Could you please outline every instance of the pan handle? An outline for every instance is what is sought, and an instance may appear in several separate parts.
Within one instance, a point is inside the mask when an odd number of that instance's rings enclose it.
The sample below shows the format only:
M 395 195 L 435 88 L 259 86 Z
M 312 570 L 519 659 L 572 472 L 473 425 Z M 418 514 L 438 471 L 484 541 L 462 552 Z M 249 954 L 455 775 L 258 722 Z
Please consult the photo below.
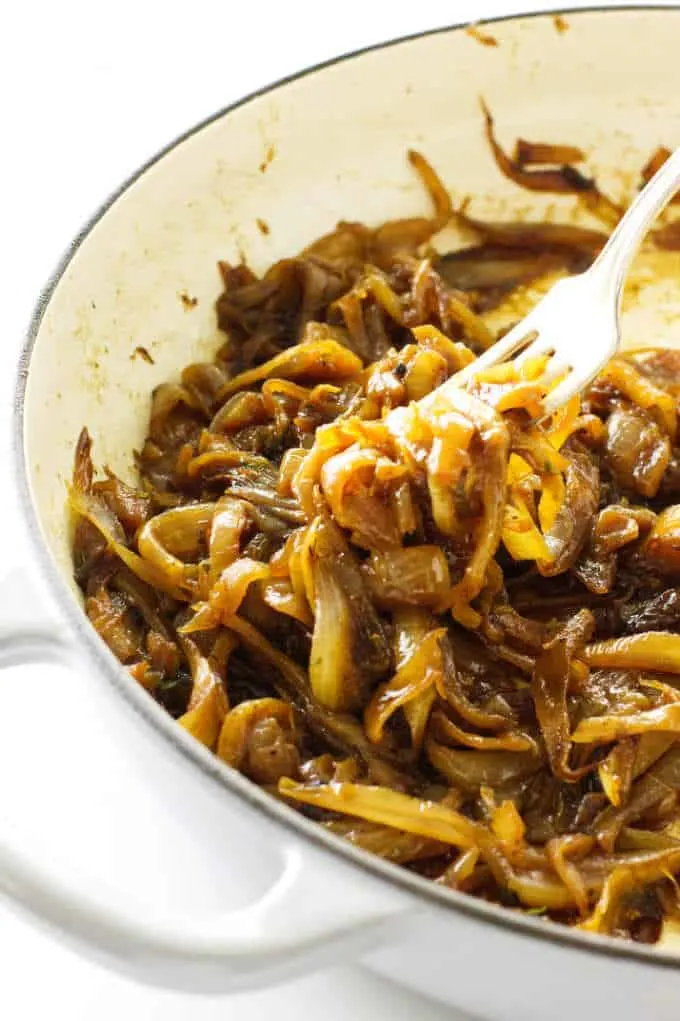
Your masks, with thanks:
M 263 986 L 332 963 L 354 959 L 397 935 L 401 924 L 413 916 L 414 898 L 311 842 L 295 836 L 266 816 L 256 815 L 253 840 L 265 840 L 280 853 L 280 869 L 270 888 L 249 905 L 206 919 L 131 908 L 88 888 L 81 877 L 67 875 L 67 869 L 42 859 L 39 847 L 18 851 L 7 832 L 0 834 L 0 889 L 17 904 L 58 931 L 82 951 L 143 982 L 168 988 L 208 993 Z M 12 664 L 37 663 L 82 668 L 82 655 L 68 625 L 48 608 L 40 582 L 34 582 L 26 569 L 20 569 L 5 578 L 0 588 L 0 670 Z M 243 799 L 225 785 L 220 790 L 220 809 L 241 817 L 249 811 Z M 155 740 L 149 727 L 149 743 L 160 754 L 167 753 L 167 743 Z M 189 762 L 182 767 L 196 773 L 199 783 L 206 780 Z M 247 847 L 239 858 L 245 871 L 248 860 Z M 88 660 L 88 671 L 96 671 L 96 665 Z

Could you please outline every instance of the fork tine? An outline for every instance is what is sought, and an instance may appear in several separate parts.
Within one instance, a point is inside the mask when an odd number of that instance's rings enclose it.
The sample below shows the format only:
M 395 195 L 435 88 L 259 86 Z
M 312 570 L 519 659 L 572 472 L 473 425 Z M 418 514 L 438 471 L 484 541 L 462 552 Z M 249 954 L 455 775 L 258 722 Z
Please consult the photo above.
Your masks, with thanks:
M 482 371 L 504 361 L 518 349 L 533 333 L 526 320 L 512 329 L 501 339 L 494 344 L 482 355 L 451 378 L 448 382 L 458 387 L 469 382 Z

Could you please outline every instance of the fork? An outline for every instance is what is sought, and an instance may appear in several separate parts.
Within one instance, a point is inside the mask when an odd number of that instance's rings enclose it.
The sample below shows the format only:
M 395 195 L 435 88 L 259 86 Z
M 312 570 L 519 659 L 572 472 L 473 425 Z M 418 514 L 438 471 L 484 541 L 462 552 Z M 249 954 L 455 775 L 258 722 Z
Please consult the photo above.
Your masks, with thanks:
M 542 401 L 545 415 L 552 414 L 588 385 L 617 351 L 621 342 L 620 319 L 621 301 L 627 271 L 647 230 L 680 186 L 680 147 L 672 154 L 630 205 L 594 262 L 585 272 L 559 280 L 526 317 L 477 359 L 433 392 L 440 395 L 453 388 L 459 389 L 470 383 L 481 372 L 508 360 L 515 354 L 514 364 L 518 371 L 531 360 L 542 356 L 548 359 L 538 381 L 547 385 L 560 380 Z

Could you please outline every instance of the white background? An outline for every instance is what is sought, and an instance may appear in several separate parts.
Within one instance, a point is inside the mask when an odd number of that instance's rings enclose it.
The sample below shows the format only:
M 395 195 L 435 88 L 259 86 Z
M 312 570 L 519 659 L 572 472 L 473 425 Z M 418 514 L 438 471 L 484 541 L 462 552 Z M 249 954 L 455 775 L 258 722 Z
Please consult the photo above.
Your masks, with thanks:
M 219 3 L 90 2 L 17 0 L 3 9 L 0 91 L 3 142 L 0 169 L 0 392 L 2 417 L 0 468 L 6 469 L 9 403 L 17 354 L 34 301 L 67 244 L 101 201 L 159 148 L 199 120 L 257 88 L 308 65 L 381 40 L 445 24 L 528 9 L 532 0 L 423 0 L 419 3 L 381 0 L 275 0 L 223 0 Z M 178 833 L 140 786 L 133 832 L 118 832 L 109 809 L 127 768 L 119 750 L 108 745 L 103 721 L 94 719 L 85 693 L 67 679 L 46 681 L 34 669 L 12 675 L 0 690 L 0 840 L 7 828 L 92 872 L 103 867 L 126 887 L 125 870 L 147 878 L 150 891 L 168 890 L 192 854 L 190 835 Z M 0 903 L 0 1015 L 14 1021 L 44 1017 L 82 1021 L 212 1019 L 308 1018 L 405 1021 L 416 1016 L 422 1021 L 452 1018 L 451 1012 L 424 1002 L 357 969 L 347 968 L 298 981 L 280 989 L 216 999 L 181 996 L 139 987 L 80 959 Z M 487 980 L 480 961 L 480 981 Z

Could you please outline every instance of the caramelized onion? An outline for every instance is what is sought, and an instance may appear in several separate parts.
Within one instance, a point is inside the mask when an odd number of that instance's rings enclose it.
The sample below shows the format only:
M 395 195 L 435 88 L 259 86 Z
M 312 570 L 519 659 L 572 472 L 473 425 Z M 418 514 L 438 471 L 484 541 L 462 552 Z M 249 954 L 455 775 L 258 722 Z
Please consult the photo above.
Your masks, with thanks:
M 497 141 L 494 132 L 494 120 L 487 106 L 482 102 L 482 107 L 484 115 L 486 136 L 498 168 L 506 177 L 522 187 L 532 191 L 564 193 L 578 193 L 595 189 L 594 181 L 585 177 L 569 163 L 553 169 L 527 170 L 523 168 L 523 164 L 510 159 Z
M 638 670 L 659 671 L 675 674 L 680 674 L 680 635 L 663 632 L 650 631 L 641 634 L 606 640 L 586 645 L 581 654 L 586 663 L 592 666 Z
M 342 783 L 306 787 L 283 778 L 279 783 L 279 791 L 286 797 L 343 814 L 348 814 L 463 848 L 474 847 L 483 834 L 483 829 L 455 810 L 443 805 L 414 798 L 379 787 Z

